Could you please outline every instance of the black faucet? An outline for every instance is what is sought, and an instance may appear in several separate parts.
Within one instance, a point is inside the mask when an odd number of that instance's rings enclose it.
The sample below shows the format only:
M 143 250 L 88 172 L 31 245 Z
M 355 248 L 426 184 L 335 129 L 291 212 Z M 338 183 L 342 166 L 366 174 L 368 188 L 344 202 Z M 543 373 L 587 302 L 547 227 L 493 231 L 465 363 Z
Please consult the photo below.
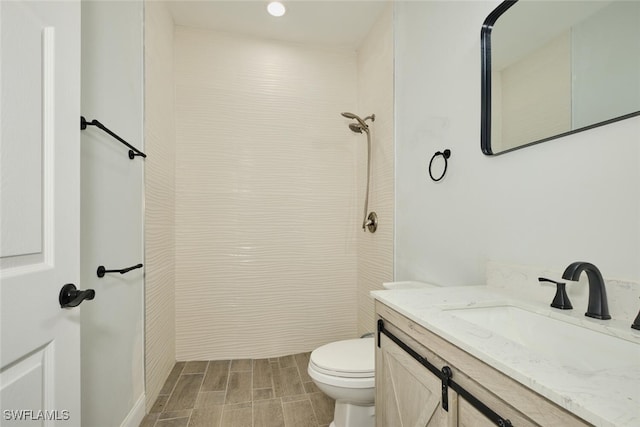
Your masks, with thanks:
M 638 330 L 640 330 L 640 312 L 639 312 L 634 321 L 632 325 L 631 324 L 631 328 Z
M 574 262 L 567 267 L 564 272 L 562 277 L 567 280 L 577 281 L 584 270 L 587 274 L 589 285 L 589 295 L 587 312 L 585 314 L 586 316 L 604 320 L 611 319 L 608 308 L 606 292 L 604 281 L 598 268 L 593 264 L 585 262 Z

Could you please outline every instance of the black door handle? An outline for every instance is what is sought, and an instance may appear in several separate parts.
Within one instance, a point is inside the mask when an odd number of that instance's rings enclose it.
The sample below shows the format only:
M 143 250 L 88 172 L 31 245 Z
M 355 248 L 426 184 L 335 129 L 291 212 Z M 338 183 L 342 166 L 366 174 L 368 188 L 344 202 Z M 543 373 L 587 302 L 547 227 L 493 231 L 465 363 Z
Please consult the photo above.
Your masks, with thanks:
M 65 308 L 76 307 L 85 300 L 90 300 L 94 299 L 95 295 L 95 291 L 92 289 L 82 290 L 78 290 L 74 284 L 65 284 L 61 289 L 59 297 L 59 301 L 61 308 Z

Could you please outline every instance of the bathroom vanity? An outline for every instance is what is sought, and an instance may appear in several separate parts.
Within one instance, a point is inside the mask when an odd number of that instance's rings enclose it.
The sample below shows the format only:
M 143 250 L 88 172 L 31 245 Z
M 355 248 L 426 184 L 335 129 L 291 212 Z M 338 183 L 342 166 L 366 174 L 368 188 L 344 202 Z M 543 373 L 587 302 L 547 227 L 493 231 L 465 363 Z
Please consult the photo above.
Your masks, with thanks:
M 376 341 L 376 423 L 377 427 L 427 425 L 432 426 L 590 426 L 640 426 L 640 399 L 637 386 L 640 382 L 640 335 L 630 330 L 611 334 L 599 327 L 602 321 L 591 321 L 556 313 L 547 307 L 528 304 L 500 291 L 483 286 L 374 291 L 378 329 Z

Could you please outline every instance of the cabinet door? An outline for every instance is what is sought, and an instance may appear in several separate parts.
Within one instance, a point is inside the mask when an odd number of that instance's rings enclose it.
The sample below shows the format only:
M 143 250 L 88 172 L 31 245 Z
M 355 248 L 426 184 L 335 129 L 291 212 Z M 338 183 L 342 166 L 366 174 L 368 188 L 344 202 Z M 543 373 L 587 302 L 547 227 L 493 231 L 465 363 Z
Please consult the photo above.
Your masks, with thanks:
M 459 427 L 496 427 L 494 423 L 463 398 L 458 396 L 458 413 Z M 520 427 L 540 427 L 539 425 L 529 420 L 522 414 L 516 411 L 504 402 L 494 402 L 491 408 L 499 413 L 503 416 L 511 421 L 512 425 Z
M 449 390 L 449 413 L 443 409 L 441 403 L 441 380 L 433 374 L 403 350 L 390 340 L 381 336 L 381 347 L 377 349 L 376 394 L 376 427 L 452 427 L 457 424 L 456 415 L 456 394 Z
M 459 397 L 458 415 L 459 419 L 459 427 L 493 427 L 496 425 L 486 417 L 463 398 Z

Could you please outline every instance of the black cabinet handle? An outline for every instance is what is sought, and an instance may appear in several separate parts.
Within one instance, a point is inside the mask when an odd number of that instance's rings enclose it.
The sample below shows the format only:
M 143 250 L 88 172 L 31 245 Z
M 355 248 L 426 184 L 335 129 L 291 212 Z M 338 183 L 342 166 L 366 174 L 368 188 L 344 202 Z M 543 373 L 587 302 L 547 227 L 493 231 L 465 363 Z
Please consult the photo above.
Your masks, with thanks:
M 74 284 L 65 284 L 62 288 L 59 295 L 59 301 L 61 308 L 68 308 L 75 307 L 82 303 L 85 300 L 90 300 L 94 299 L 95 295 L 95 291 L 92 289 L 82 290 L 78 290 Z

